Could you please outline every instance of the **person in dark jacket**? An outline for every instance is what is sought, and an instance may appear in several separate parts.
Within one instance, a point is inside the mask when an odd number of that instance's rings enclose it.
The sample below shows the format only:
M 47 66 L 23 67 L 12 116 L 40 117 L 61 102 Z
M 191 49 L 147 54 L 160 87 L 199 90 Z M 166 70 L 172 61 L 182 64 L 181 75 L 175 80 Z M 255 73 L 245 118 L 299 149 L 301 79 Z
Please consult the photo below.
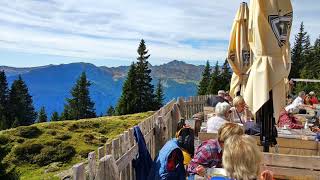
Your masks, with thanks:
M 216 106 L 220 101 L 221 103 L 224 102 L 230 103 L 225 99 L 225 94 L 226 94 L 224 90 L 219 90 L 218 93 L 219 94 L 212 99 L 208 99 L 207 102 L 208 105 L 213 107 L 217 107 Z
M 139 127 L 140 126 L 135 126 L 134 129 L 134 136 L 138 146 L 138 153 L 137 158 L 132 161 L 136 176 L 136 180 L 146 180 L 148 179 L 148 175 L 149 173 L 153 162 L 149 152 L 146 146 L 145 140 L 143 135 Z

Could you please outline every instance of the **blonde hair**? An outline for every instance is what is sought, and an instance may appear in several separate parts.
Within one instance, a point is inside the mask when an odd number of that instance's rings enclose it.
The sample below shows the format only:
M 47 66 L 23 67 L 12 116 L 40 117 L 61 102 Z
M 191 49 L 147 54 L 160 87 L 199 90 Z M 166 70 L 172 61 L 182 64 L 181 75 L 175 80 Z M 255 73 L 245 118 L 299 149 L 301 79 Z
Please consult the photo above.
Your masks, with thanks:
M 261 153 L 258 147 L 255 139 L 247 135 L 234 135 L 226 140 L 224 144 L 223 158 L 222 159 L 223 166 L 226 171 L 228 176 L 235 179 L 248 180 L 257 178 L 259 174 L 260 170 L 261 157 Z
M 240 125 L 233 123 L 226 123 L 220 127 L 218 131 L 218 141 L 220 142 L 224 142 L 230 137 L 234 135 L 242 135 L 244 134 L 244 130 L 243 129 Z
M 237 106 L 241 104 L 241 103 L 245 103 L 244 98 L 241 96 L 236 96 L 233 100 L 233 106 Z

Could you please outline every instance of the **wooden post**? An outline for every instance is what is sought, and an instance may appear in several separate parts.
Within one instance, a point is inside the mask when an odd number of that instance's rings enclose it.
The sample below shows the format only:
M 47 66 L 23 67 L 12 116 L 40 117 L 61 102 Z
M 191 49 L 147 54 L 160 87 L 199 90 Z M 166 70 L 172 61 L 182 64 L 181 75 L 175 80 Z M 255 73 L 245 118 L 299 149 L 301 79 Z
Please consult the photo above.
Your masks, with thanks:
M 119 154 L 120 142 L 118 137 L 116 140 L 115 138 L 112 142 L 112 154 L 115 160 L 117 160 L 119 158 Z
M 160 149 L 161 149 L 165 142 L 163 141 L 165 140 L 164 133 L 165 128 L 162 116 L 158 116 L 158 117 L 156 121 L 156 136 L 155 134 L 156 138 L 156 150 L 158 153 Z
M 73 166 L 73 180 L 85 180 L 85 168 L 84 163 L 79 163 Z
M 90 152 L 88 155 L 88 160 L 89 176 L 89 180 L 94 180 L 96 171 L 96 163 L 95 152 L 93 151 L 94 152 Z
M 111 155 L 106 155 L 106 156 L 100 159 L 99 162 L 98 168 L 95 180 L 120 180 L 120 174 L 117 167 L 116 163 L 114 159 Z
M 99 147 L 98 150 L 98 160 L 105 156 L 105 154 L 104 147 Z
M 106 144 L 106 155 L 111 155 L 112 153 L 112 142 L 111 144 L 110 142 Z

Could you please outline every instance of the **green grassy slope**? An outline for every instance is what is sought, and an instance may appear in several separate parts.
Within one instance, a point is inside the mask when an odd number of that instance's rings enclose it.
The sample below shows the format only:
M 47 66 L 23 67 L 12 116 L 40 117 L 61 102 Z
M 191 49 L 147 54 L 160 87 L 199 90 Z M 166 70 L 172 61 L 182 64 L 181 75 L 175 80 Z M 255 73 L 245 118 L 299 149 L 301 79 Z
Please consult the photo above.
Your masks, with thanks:
M 95 150 L 127 129 L 137 124 L 142 120 L 153 114 L 153 112 L 135 114 L 123 116 L 106 117 L 73 121 L 65 121 L 42 123 L 35 124 L 27 127 L 20 127 L 4 131 L 0 131 L 0 159 L 2 159 L 0 166 L 0 179 L 4 179 L 12 178 L 18 173 L 20 179 L 30 180 L 37 179 L 58 179 L 60 178 L 53 176 L 59 172 L 70 168 L 75 164 L 86 160 L 88 153 Z M 7 177 L 2 176 L 6 173 Z

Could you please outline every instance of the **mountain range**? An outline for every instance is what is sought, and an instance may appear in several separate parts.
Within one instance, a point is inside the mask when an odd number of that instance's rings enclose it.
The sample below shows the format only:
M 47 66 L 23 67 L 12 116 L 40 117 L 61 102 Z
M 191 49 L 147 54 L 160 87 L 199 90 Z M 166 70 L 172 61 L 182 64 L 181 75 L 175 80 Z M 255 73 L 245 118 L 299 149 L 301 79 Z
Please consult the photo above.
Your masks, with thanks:
M 103 66 L 99 67 L 88 63 L 70 63 L 72 64 L 50 65 L 37 67 L 23 68 L 19 68 L 4 66 L 0 66 L 0 70 L 6 71 L 7 79 L 10 86 L 19 74 L 27 84 L 30 94 L 32 95 L 35 107 L 38 111 L 43 106 L 45 107 L 49 117 L 53 111 L 62 112 L 66 98 L 70 97 L 70 92 L 76 81 L 84 70 L 92 84 L 90 88 L 90 96 L 95 103 L 96 115 L 105 114 L 106 110 L 110 105 L 115 106 L 122 91 L 122 86 L 130 66 L 108 67 Z M 151 75 L 153 79 L 152 83 L 156 84 L 160 78 L 164 86 L 165 102 L 167 102 L 173 98 L 181 96 L 185 97 L 195 95 L 197 91 L 197 85 L 205 66 L 198 66 L 175 60 L 165 64 L 156 66 L 149 65 L 151 71 Z

